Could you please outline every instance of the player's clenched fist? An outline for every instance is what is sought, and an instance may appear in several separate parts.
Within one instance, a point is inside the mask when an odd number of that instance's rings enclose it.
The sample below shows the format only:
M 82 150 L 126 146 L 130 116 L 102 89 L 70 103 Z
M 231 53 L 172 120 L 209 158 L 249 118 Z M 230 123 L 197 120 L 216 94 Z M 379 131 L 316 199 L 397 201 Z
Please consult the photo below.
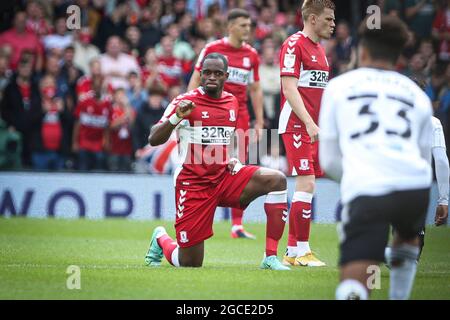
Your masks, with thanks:
M 184 118 L 190 115 L 192 111 L 195 107 L 195 105 L 192 101 L 188 100 L 182 100 L 177 104 L 176 115 L 180 118 Z

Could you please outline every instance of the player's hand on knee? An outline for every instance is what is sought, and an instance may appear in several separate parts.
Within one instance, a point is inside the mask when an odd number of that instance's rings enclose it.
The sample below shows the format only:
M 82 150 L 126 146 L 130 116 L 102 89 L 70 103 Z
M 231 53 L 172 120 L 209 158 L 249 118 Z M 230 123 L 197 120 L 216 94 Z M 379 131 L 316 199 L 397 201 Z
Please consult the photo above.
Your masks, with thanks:
M 189 100 L 182 100 L 177 104 L 176 115 L 180 118 L 184 118 L 190 115 L 195 106 L 194 102 L 193 102 Z
M 443 225 L 447 223 L 448 215 L 448 206 L 446 205 L 438 205 L 436 209 L 435 218 L 435 225 L 438 226 Z
M 240 161 L 236 158 L 231 158 L 228 163 L 228 169 L 231 173 L 231 175 L 234 175 L 239 172 L 239 171 L 243 166 Z

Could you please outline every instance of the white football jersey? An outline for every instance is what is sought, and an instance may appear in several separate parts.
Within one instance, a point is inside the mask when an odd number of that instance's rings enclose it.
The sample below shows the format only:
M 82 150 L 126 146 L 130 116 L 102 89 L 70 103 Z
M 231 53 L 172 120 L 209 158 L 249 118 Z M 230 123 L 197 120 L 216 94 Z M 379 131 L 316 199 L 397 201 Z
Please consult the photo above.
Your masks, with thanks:
M 432 109 L 430 100 L 426 95 L 413 81 L 397 72 L 371 68 L 361 68 L 341 75 L 331 81 L 323 94 L 319 124 L 321 140 L 337 140 L 342 156 L 341 196 L 344 205 L 360 195 L 378 196 L 397 191 L 426 188 L 430 187 L 432 179 L 431 161 L 432 121 Z
M 431 147 L 434 148 L 438 147 L 446 149 L 445 139 L 442 125 L 439 119 L 435 117 L 432 117 L 433 131 L 432 143 Z

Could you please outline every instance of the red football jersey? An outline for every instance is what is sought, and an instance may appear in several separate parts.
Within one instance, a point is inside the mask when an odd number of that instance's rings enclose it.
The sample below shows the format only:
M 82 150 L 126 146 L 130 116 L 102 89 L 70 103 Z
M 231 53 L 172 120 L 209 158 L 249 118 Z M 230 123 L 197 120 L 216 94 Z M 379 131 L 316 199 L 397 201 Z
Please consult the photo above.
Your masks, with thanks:
M 80 123 L 79 129 L 78 142 L 80 148 L 94 152 L 99 152 L 103 150 L 103 136 L 105 128 L 108 126 L 111 103 L 109 100 L 98 101 L 94 99 L 90 98 L 80 102 L 77 106 L 74 113 L 75 117 Z
M 222 54 L 227 57 L 229 68 L 228 66 L 229 77 L 225 83 L 224 90 L 233 94 L 238 100 L 240 109 L 239 110 L 241 116 L 248 116 L 247 99 L 247 87 L 249 83 L 258 82 L 259 80 L 259 68 L 260 60 L 257 52 L 254 48 L 245 43 L 242 47 L 238 48 L 231 46 L 227 37 L 210 43 L 202 50 L 197 61 L 195 68 L 199 73 L 201 70 L 201 65 L 203 60 L 208 54 L 216 52 Z
M 320 105 L 323 92 L 328 82 L 329 70 L 329 66 L 324 49 L 320 44 L 314 42 L 302 32 L 298 32 L 286 39 L 281 48 L 280 55 L 280 76 L 291 76 L 299 79 L 298 84 L 298 90 L 305 105 L 306 109 L 317 125 L 320 109 Z M 279 133 L 285 133 L 300 132 L 305 135 L 308 136 L 305 126 L 293 111 L 290 105 L 283 94 L 283 90 L 281 90 L 281 111 L 279 119 Z
M 173 56 L 174 57 L 158 57 L 158 71 L 161 76 L 162 80 L 166 83 L 168 87 L 177 86 L 181 85 L 181 79 L 183 75 L 183 62 L 179 59 Z
M 115 129 L 111 129 L 109 133 L 110 138 L 110 142 L 111 148 L 110 153 L 114 155 L 132 155 L 132 147 L 131 124 L 125 124 L 120 127 Z M 109 121 L 111 123 L 118 118 L 122 117 L 125 113 L 124 109 L 118 105 L 114 104 L 111 109 Z M 136 111 L 131 110 L 132 114 Z
M 195 103 L 196 106 L 190 115 L 180 122 L 177 128 L 179 152 L 184 164 L 175 171 L 176 184 L 184 188 L 193 190 L 194 189 L 199 190 L 213 186 L 218 183 L 225 170 L 227 170 L 228 156 L 228 151 L 235 128 L 239 109 L 237 99 L 231 94 L 224 91 L 219 99 L 212 98 L 205 93 L 201 87 L 200 87 L 174 99 L 167 108 L 159 123 L 166 121 L 171 115 L 175 113 L 177 104 L 182 100 L 189 100 Z
M 76 86 L 76 92 L 78 99 L 79 103 L 80 102 L 84 100 L 95 97 L 95 93 L 92 87 L 92 77 L 90 76 L 85 75 L 78 79 Z M 112 94 L 114 90 L 110 83 L 107 86 L 107 92 L 108 94 Z

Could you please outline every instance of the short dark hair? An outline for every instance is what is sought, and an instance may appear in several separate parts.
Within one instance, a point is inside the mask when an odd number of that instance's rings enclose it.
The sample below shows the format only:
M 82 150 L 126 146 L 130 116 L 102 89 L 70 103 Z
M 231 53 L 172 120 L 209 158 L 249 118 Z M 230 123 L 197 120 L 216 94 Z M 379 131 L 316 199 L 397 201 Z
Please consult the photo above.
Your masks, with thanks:
M 224 65 L 224 71 L 227 72 L 228 68 L 228 63 L 227 58 L 223 55 L 219 53 L 216 52 L 208 54 L 208 55 L 204 58 L 202 62 L 202 67 L 206 60 L 214 59 L 218 59 L 222 60 L 222 61 Z
M 325 9 L 326 8 L 330 9 L 334 11 L 336 7 L 335 6 L 334 2 L 330 0 L 305 0 L 302 5 L 301 9 L 303 21 L 305 22 L 311 14 L 315 14 L 318 15 L 322 14 Z
M 246 18 L 250 18 L 250 15 L 248 11 L 244 9 L 239 8 L 235 8 L 231 10 L 230 10 L 227 17 L 227 21 L 230 22 L 236 19 L 241 17 Z
M 360 44 L 366 48 L 367 48 L 372 59 L 377 60 L 383 60 L 395 63 L 402 52 L 408 40 L 408 29 L 404 22 L 403 22 L 398 18 L 393 16 L 381 15 L 380 28 L 368 29 L 367 18 L 362 22 L 359 28 L 359 32 Z

